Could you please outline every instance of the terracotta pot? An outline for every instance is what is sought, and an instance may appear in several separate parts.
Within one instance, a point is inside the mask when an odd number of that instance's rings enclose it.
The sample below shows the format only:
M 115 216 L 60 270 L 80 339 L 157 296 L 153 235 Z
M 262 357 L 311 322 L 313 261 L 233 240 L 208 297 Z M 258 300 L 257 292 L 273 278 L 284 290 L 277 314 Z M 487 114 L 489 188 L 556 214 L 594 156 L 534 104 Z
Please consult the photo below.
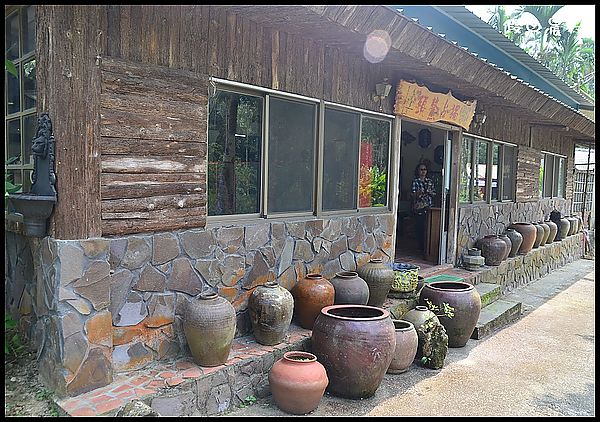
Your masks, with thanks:
M 369 262 L 358 269 L 358 274 L 367 284 L 369 288 L 369 297 L 367 305 L 371 306 L 382 307 L 395 279 L 395 275 L 393 269 L 383 263 L 383 259 L 371 259 Z
M 294 299 L 290 292 L 276 283 L 271 281 L 257 287 L 251 295 L 248 301 L 248 309 L 254 337 L 258 343 L 265 345 L 273 345 L 278 344 L 284 340 L 289 328 L 293 314 L 294 304 Z
M 550 231 L 549 236 L 546 242 L 546 245 L 555 241 L 558 230 L 558 226 L 552 221 L 550 220 L 546 220 L 545 222 L 549 227 Z
M 563 240 L 567 237 L 570 230 L 570 225 L 571 225 L 568 219 L 564 217 L 560 217 L 560 225 L 558 229 L 558 232 L 559 240 Z
M 523 238 L 521 234 L 517 231 L 511 228 L 507 228 L 505 232 L 506 236 L 511 240 L 511 249 L 509 253 L 509 257 L 515 257 L 519 248 L 523 242 Z
M 396 344 L 393 358 L 387 371 L 387 373 L 396 374 L 405 372 L 409 369 L 416 355 L 418 346 L 418 336 L 413 324 L 404 320 L 392 320 L 395 326 Z
M 523 238 L 521 245 L 517 253 L 521 255 L 524 255 L 531 251 L 536 238 L 537 232 L 536 228 L 530 223 L 526 222 L 516 222 L 509 225 L 509 227 L 520 233 Z
M 438 318 L 427 306 L 417 305 L 415 308 L 409 311 L 402 316 L 402 320 L 412 323 L 415 329 L 416 330 L 429 319 L 433 318 L 435 321 L 439 322 Z
M 537 248 L 539 247 L 545 232 L 544 231 L 543 227 L 542 227 L 537 223 L 532 223 L 536 230 L 536 236 L 532 248 Z
M 372 396 L 378 388 L 393 358 L 396 345 L 395 328 L 388 311 L 377 307 L 362 305 L 334 305 L 323 308 L 315 323 L 312 331 L 311 342 L 313 352 L 326 369 L 330 381 L 327 390 L 334 395 L 347 398 L 358 399 Z
M 478 246 L 481 250 L 481 254 L 485 259 L 485 265 L 492 266 L 499 266 L 507 251 L 508 246 L 505 241 L 501 239 L 496 235 L 488 235 L 476 242 Z
M 471 336 L 476 325 L 481 311 L 481 301 L 480 296 L 474 286 L 466 282 L 454 281 L 441 281 L 439 282 L 432 282 L 425 285 L 421 293 L 419 300 L 419 305 L 425 305 L 427 298 L 435 305 L 442 309 L 442 304 L 445 303 L 454 308 L 454 315 L 451 319 L 445 316 L 439 316 L 439 320 L 446 330 L 448 337 L 448 346 L 456 348 L 465 346 Z
M 329 381 L 325 369 L 322 364 L 318 362 L 315 354 L 299 351 L 288 351 L 274 364 L 269 372 L 268 379 L 273 399 L 280 409 L 291 414 L 306 414 L 317 408 L 323 396 Z
M 297 282 L 291 291 L 294 298 L 294 315 L 300 326 L 306 329 L 312 329 L 315 321 L 320 312 L 323 307 L 333 305 L 335 297 L 335 291 L 332 284 L 320 274 L 312 273 Z
M 512 246 L 512 242 L 508 236 L 505 235 L 507 234 L 501 234 L 497 236 L 505 242 L 507 246 L 504 257 L 503 256 L 503 261 L 507 259 L 510 253 Z
M 198 295 L 186 303 L 183 315 L 183 326 L 185 337 L 190 349 L 194 362 L 201 366 L 211 367 L 223 364 L 227 361 L 236 330 L 236 311 L 229 301 L 215 293 L 208 293 Z
M 334 277 L 329 282 L 334 286 L 335 294 L 334 304 L 355 304 L 366 305 L 369 298 L 369 288 L 367 284 L 363 279 L 359 277 L 357 272 L 351 271 L 337 272 Z
M 546 244 L 550 234 L 550 228 L 545 222 L 541 221 L 537 223 L 543 228 L 544 232 L 544 234 L 541 241 L 540 246 L 544 246 Z

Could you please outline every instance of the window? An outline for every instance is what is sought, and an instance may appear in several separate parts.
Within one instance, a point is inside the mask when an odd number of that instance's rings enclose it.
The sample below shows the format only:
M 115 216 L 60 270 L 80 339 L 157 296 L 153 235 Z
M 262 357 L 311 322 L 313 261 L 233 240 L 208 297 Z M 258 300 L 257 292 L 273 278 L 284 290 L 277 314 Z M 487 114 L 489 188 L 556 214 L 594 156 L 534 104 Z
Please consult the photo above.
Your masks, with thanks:
M 392 118 L 385 116 L 335 104 L 319 102 L 318 100 L 230 82 L 220 81 L 215 93 L 209 100 L 208 147 L 208 216 L 244 215 L 248 217 L 263 217 L 319 214 L 323 212 L 357 212 L 379 208 L 389 209 L 388 173 L 390 154 Z M 320 128 L 318 116 L 323 120 Z
M 566 165 L 565 157 L 549 153 L 543 153 L 540 165 L 540 196 L 548 198 L 556 197 L 565 198 Z
M 31 149 L 31 143 L 35 133 L 37 121 L 36 108 L 36 71 L 35 48 L 35 6 L 22 7 L 5 17 L 5 43 L 6 59 L 12 62 L 16 70 L 16 76 L 5 70 L 5 167 L 10 181 L 21 186 L 24 192 L 29 192 L 31 185 L 31 174 L 33 170 L 33 157 Z
M 465 134 L 462 139 L 459 168 L 459 202 L 465 203 L 482 202 L 488 203 L 492 201 L 507 200 L 515 200 L 515 165 L 516 147 L 506 144 L 473 137 Z

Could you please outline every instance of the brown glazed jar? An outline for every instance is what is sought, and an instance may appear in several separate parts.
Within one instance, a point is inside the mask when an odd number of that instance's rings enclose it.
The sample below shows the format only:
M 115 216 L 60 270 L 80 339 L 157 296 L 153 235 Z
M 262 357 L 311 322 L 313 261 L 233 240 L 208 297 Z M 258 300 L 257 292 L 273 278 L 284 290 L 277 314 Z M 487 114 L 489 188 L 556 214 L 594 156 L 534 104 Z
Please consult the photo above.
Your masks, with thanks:
M 268 376 L 269 384 L 273 399 L 280 409 L 291 414 L 306 414 L 316 409 L 321 401 L 329 381 L 324 366 L 318 362 L 314 354 L 301 351 L 289 351 L 284 353 L 283 357 L 273 364 Z
M 485 259 L 485 265 L 492 266 L 498 266 L 502 261 L 506 255 L 508 246 L 505 241 L 501 239 L 498 235 L 486 235 L 476 243 L 481 250 L 481 254 Z
M 524 255 L 530 252 L 536 239 L 537 234 L 537 230 L 533 224 L 526 222 L 515 222 L 508 226 L 518 232 L 523 236 L 523 240 L 520 246 L 517 254 Z
M 283 341 L 288 331 L 293 314 L 294 304 L 294 299 L 290 292 L 286 289 L 278 285 L 276 282 L 271 281 L 255 288 L 248 301 L 248 309 L 254 337 L 258 343 L 265 345 L 273 345 L 278 344 Z
M 442 304 L 445 303 L 454 308 L 454 315 L 451 319 L 446 316 L 439 316 L 439 320 L 446 330 L 448 337 L 448 346 L 453 348 L 464 347 L 471 336 L 476 325 L 481 311 L 481 299 L 477 290 L 469 283 L 458 281 L 440 281 L 426 284 L 421 292 L 419 299 L 419 305 L 425 305 L 428 298 L 435 305 L 442 309 Z
M 519 248 L 523 242 L 523 238 L 521 234 L 517 231 L 511 228 L 507 228 L 505 231 L 506 236 L 511 240 L 511 249 L 509 253 L 509 257 L 515 257 Z
M 546 241 L 546 245 L 555 241 L 558 230 L 558 226 L 552 221 L 551 220 L 548 220 L 544 221 L 546 225 L 548 225 L 550 231 L 548 239 Z
M 577 232 L 579 224 L 579 222 L 577 218 L 573 216 L 570 216 L 566 218 L 568 220 L 570 224 L 570 228 L 568 234 L 569 236 L 574 234 Z
M 502 233 L 503 234 L 499 234 L 498 237 L 505 242 L 507 246 L 504 257 L 503 256 L 503 261 L 507 259 L 511 251 L 512 246 L 512 242 L 511 240 L 506 234 Z
M 395 329 L 389 311 L 382 308 L 363 305 L 334 305 L 323 308 L 314 325 L 311 338 L 312 351 L 325 368 L 329 378 L 329 385 L 327 389 L 331 394 L 341 397 L 355 399 L 371 397 L 379 387 L 393 358 L 396 345 Z
M 369 298 L 369 288 L 365 280 L 359 277 L 357 272 L 353 271 L 345 271 L 336 273 L 334 277 L 329 282 L 334 286 L 335 294 L 334 304 L 355 304 L 366 305 Z
M 395 328 L 396 341 L 396 345 L 393 358 L 386 373 L 396 374 L 406 372 L 410 367 L 416 355 L 418 346 L 418 336 L 414 326 L 412 323 L 404 320 L 392 320 Z
M 426 306 L 421 305 L 417 305 L 414 309 L 412 309 L 406 313 L 402 316 L 402 320 L 412 323 L 415 329 L 416 330 L 422 326 L 428 319 L 433 319 L 439 322 L 437 315 L 433 312 Z
M 183 315 L 183 326 L 185 337 L 190 349 L 194 362 L 201 366 L 211 367 L 223 364 L 227 361 L 236 330 L 236 311 L 229 301 L 215 293 L 201 293 L 186 303 Z
M 578 215 L 573 216 L 578 220 L 578 224 L 577 233 L 582 231 L 584 225 L 582 217 Z
M 369 262 L 358 269 L 358 274 L 367 284 L 369 288 L 369 297 L 367 305 L 371 306 L 382 307 L 385 300 L 391 288 L 395 278 L 394 272 L 392 268 L 383 263 L 383 260 L 378 258 L 372 258 Z
M 544 235 L 544 230 L 542 226 L 535 222 L 532 223 L 536 231 L 536 236 L 532 248 L 537 248 L 540 246 L 542 239 Z
M 550 227 L 543 221 L 538 222 L 538 223 L 544 230 L 544 235 L 540 244 L 540 246 L 543 246 L 548 243 L 548 239 L 550 234 Z
M 559 235 L 560 239 L 558 240 L 563 240 L 567 237 L 570 230 L 570 223 L 568 219 L 564 217 L 560 217 Z
M 294 314 L 296 319 L 301 327 L 307 329 L 312 329 L 315 320 L 323 307 L 333 305 L 335 298 L 335 293 L 334 286 L 320 274 L 314 273 L 306 275 L 304 278 L 298 281 L 291 291 L 294 301 Z

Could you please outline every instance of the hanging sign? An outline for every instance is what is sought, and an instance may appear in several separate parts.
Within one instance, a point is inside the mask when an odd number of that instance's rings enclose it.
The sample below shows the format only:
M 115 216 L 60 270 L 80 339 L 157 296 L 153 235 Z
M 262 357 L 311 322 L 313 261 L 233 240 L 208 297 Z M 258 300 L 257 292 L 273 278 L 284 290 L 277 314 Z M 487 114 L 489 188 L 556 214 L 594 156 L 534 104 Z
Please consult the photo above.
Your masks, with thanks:
M 451 123 L 457 124 L 467 130 L 469 127 L 475 113 L 476 104 L 476 100 L 468 101 L 463 102 L 453 97 L 451 92 L 444 94 L 431 92 L 428 88 L 417 84 L 401 80 L 397 87 L 394 111 L 395 114 L 424 121 L 445 121 Z

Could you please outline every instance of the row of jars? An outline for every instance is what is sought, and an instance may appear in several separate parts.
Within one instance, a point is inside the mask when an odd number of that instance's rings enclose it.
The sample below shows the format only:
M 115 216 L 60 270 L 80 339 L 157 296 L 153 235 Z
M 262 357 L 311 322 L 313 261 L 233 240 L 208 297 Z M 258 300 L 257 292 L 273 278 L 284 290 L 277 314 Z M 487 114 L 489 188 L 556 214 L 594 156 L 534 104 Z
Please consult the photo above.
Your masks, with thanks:
M 558 223 L 551 220 L 530 223 L 526 222 L 516 222 L 509 225 L 503 234 L 497 235 L 488 235 L 478 241 L 476 245 L 481 251 L 481 255 L 485 258 L 485 264 L 489 266 L 498 266 L 503 261 L 510 257 L 515 257 L 517 254 L 524 255 L 528 253 L 533 249 L 561 240 L 582 230 L 583 222 L 579 216 L 561 217 Z

